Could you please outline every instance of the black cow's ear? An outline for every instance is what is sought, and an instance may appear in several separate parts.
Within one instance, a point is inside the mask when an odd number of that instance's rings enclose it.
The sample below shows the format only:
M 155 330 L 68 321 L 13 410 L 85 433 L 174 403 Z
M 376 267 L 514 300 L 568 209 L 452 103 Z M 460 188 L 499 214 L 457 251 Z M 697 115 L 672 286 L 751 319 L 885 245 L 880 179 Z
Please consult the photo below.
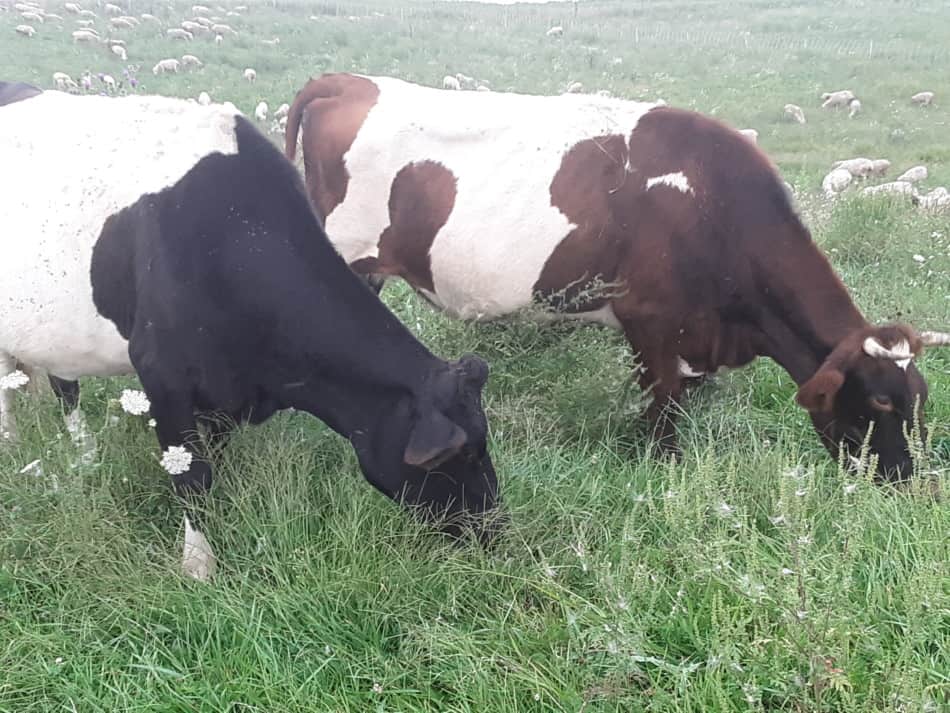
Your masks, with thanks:
M 467 381 L 480 389 L 486 384 L 489 373 L 488 363 L 476 355 L 468 354 L 462 356 L 457 363 L 457 367 Z
M 433 409 L 413 425 L 404 454 L 404 462 L 409 465 L 429 470 L 437 467 L 458 453 L 468 440 L 466 432 L 437 410 Z
M 845 379 L 844 375 L 839 369 L 825 365 L 817 371 L 814 376 L 799 388 L 796 398 L 797 403 L 811 413 L 826 413 L 832 410 L 835 398 Z

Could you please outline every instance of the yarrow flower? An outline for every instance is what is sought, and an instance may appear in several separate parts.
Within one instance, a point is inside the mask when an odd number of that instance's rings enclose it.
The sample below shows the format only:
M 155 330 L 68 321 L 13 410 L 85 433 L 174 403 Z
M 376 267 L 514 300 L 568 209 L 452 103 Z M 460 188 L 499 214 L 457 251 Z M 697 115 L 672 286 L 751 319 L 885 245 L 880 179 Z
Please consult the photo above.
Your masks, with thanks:
M 844 486 L 843 490 L 845 495 L 849 495 L 854 493 L 857 488 L 857 483 L 851 483 L 853 484 L 848 484 Z
M 161 461 L 162 466 L 170 475 L 179 475 L 185 472 L 190 468 L 193 458 L 192 453 L 182 446 L 170 446 L 163 454 Z
M 30 381 L 30 377 L 21 370 L 16 370 L 0 378 L 0 390 L 16 390 L 24 386 Z
M 120 403 L 124 411 L 129 414 L 136 416 L 146 414 L 149 410 L 150 406 L 150 402 L 145 393 L 139 390 L 124 389 L 120 397 Z
M 379 683 L 377 682 L 373 684 L 372 691 L 377 694 L 381 694 L 383 691 L 383 686 Z

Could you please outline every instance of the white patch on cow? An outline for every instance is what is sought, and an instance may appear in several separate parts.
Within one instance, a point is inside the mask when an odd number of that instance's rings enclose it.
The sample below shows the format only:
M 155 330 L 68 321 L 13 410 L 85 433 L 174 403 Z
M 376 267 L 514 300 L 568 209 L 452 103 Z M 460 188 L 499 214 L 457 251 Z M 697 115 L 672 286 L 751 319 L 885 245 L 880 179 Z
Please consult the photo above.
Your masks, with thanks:
M 93 304 L 90 277 L 91 253 L 107 217 L 138 200 L 144 193 L 157 192 L 177 182 L 203 157 L 215 152 L 237 153 L 233 111 L 220 105 L 202 106 L 181 100 L 154 96 L 107 97 L 70 95 L 50 90 L 27 101 L 7 105 L 0 114 L 0 154 L 3 158 L 0 193 L 3 197 L 3 229 L 0 234 L 0 350 L 67 380 L 86 375 L 106 376 L 132 371 L 126 343 L 112 322 L 101 317 Z
M 466 318 L 493 318 L 531 305 L 533 289 L 549 256 L 575 226 L 551 203 L 550 186 L 566 152 L 580 141 L 604 135 L 630 136 L 641 117 L 655 105 L 591 95 L 532 96 L 501 92 L 446 92 L 393 79 L 370 77 L 381 92 L 344 159 L 350 178 L 345 200 L 328 217 L 325 224 L 332 241 L 348 262 L 378 254 L 378 237 L 389 224 L 388 203 L 391 185 L 398 171 L 411 162 L 434 161 L 449 169 L 457 179 L 457 195 L 451 215 L 435 239 L 429 253 L 436 296 L 431 300 L 454 316 Z
M 909 341 L 901 339 L 890 348 L 895 352 L 909 355 L 906 359 L 895 360 L 895 364 L 904 371 L 906 371 L 913 358 L 913 354 L 911 351 Z
M 208 541 L 202 532 L 192 527 L 189 519 L 186 515 L 184 519 L 185 528 L 182 561 L 181 567 L 184 574 L 200 581 L 208 581 L 214 574 L 216 567 L 216 558 Z
M 681 171 L 678 171 L 649 178 L 646 182 L 646 189 L 648 190 L 658 185 L 665 185 L 676 189 L 684 193 L 688 193 L 693 194 L 694 192 L 685 174 Z
M 694 370 L 683 358 L 678 356 L 678 372 L 679 376 L 687 378 L 692 378 L 704 376 L 706 372 Z

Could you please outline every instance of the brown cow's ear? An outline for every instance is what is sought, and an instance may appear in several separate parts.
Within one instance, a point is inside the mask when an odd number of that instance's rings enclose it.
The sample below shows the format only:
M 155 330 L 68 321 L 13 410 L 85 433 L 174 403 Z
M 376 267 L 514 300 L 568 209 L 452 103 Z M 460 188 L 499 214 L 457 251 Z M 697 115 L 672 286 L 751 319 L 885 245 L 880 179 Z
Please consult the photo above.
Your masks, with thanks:
M 429 470 L 437 467 L 458 453 L 468 440 L 466 433 L 458 426 L 434 408 L 416 423 L 412 429 L 404 455 L 404 462 L 409 465 Z
M 832 410 L 835 398 L 845 379 L 844 374 L 836 368 L 826 366 L 819 369 L 812 378 L 799 388 L 796 398 L 797 403 L 811 413 L 826 413 Z

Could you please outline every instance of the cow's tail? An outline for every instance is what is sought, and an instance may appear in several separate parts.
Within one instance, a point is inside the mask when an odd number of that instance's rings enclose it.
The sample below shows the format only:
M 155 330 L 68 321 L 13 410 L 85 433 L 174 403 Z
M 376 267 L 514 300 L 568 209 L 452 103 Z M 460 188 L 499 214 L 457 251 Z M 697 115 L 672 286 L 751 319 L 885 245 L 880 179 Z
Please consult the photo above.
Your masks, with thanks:
M 297 94 L 289 111 L 285 133 L 285 155 L 289 160 L 294 161 L 296 154 L 296 149 L 301 120 L 304 112 L 309 103 L 318 98 L 324 98 L 332 96 L 336 93 L 324 80 L 311 78 L 307 83 Z

